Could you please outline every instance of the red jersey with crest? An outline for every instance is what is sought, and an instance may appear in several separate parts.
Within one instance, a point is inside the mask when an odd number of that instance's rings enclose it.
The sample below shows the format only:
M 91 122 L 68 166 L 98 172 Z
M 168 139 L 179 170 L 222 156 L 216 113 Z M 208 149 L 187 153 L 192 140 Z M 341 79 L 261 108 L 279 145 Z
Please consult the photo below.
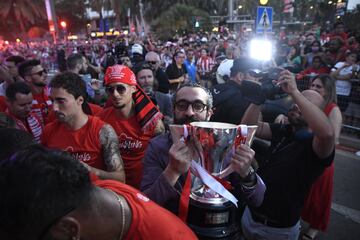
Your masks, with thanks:
M 33 94 L 32 109 L 32 113 L 34 113 L 40 120 L 43 125 L 45 125 L 47 122 L 47 116 L 52 107 L 52 102 L 49 97 L 49 90 L 46 86 L 41 94 Z
M 112 106 L 108 108 L 104 109 L 101 113 L 97 115 L 101 119 L 112 126 L 117 134 L 119 139 L 120 153 L 123 160 L 126 178 L 126 184 L 130 185 L 138 189 L 139 189 L 143 173 L 143 169 L 142 158 L 143 158 L 149 141 L 153 136 L 154 132 L 143 132 L 137 120 L 135 115 L 128 119 L 122 119 L 118 117 L 116 111 Z
M 96 180 L 94 184 L 102 188 L 109 189 L 125 198 L 131 209 L 132 214 L 130 227 L 124 238 L 126 240 L 140 240 L 144 239 L 169 240 L 184 240 L 182 239 L 190 240 L 197 239 L 196 235 L 191 231 L 189 227 L 182 222 L 179 218 L 167 210 L 159 206 L 141 193 L 131 187 L 119 182 L 111 180 Z
M 51 148 L 63 150 L 69 152 L 74 158 L 87 164 L 92 167 L 103 170 L 107 170 L 105 163 L 102 156 L 102 147 L 100 141 L 100 131 L 105 123 L 98 118 L 92 116 L 88 116 L 88 121 L 84 126 L 77 130 L 71 130 L 67 128 L 65 124 L 58 121 L 54 121 L 46 125 L 43 133 L 41 137 L 41 141 L 44 146 Z

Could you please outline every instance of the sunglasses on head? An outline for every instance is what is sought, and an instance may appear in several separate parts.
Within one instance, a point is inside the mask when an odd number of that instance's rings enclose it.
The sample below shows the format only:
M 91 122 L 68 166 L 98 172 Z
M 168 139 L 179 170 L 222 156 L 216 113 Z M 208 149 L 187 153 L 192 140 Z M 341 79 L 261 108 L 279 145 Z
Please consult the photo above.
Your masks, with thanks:
M 46 74 L 47 73 L 46 69 L 43 69 L 43 70 L 30 74 L 31 75 L 37 75 L 41 76 L 45 73 Z
M 123 85 L 115 85 L 117 86 L 107 87 L 106 86 L 106 91 L 110 94 L 114 94 L 115 90 L 118 92 L 116 93 L 123 94 L 126 92 L 126 87 Z

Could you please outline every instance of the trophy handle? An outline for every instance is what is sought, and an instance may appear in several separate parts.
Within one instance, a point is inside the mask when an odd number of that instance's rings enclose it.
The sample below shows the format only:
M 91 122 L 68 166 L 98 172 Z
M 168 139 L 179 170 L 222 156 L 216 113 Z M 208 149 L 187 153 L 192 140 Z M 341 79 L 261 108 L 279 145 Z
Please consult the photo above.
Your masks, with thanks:
M 233 170 L 231 163 L 227 168 L 220 172 L 217 177 L 221 178 L 222 179 L 223 179 L 229 175 L 233 172 L 234 172 L 234 168 Z

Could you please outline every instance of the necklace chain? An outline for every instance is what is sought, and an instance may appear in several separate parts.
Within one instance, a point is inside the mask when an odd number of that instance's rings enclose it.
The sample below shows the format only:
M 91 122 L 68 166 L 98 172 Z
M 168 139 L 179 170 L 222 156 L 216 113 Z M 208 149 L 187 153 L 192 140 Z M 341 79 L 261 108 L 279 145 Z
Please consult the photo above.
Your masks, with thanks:
M 125 208 L 123 202 L 118 194 L 117 194 L 113 191 L 109 189 L 105 189 L 107 190 L 114 195 L 119 203 L 120 208 L 122 216 L 121 226 L 121 231 L 119 235 L 118 240 L 122 240 L 124 232 L 125 224 Z

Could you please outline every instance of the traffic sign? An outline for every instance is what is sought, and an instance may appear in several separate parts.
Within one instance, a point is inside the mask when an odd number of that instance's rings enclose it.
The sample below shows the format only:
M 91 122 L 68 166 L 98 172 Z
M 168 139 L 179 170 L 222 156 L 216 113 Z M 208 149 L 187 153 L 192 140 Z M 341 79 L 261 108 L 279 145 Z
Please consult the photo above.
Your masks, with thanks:
M 257 33 L 272 32 L 273 13 L 273 11 L 272 7 L 267 7 L 259 6 L 257 9 L 256 27 L 256 31 Z

